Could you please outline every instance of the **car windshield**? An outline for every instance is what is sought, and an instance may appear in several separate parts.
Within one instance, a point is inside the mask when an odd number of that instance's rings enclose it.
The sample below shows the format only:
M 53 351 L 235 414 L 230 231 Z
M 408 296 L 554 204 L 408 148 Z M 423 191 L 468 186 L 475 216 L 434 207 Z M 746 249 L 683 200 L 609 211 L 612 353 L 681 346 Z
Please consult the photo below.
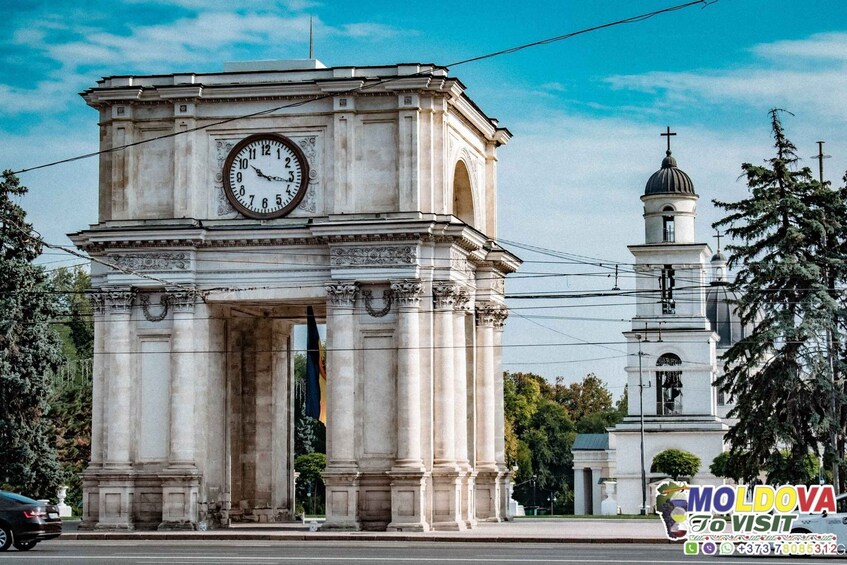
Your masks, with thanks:
M 33 499 L 17 494 L 8 492 L 4 492 L 0 491 L 0 496 L 8 500 L 16 502 L 20 504 L 35 505 L 39 504 L 39 502 Z

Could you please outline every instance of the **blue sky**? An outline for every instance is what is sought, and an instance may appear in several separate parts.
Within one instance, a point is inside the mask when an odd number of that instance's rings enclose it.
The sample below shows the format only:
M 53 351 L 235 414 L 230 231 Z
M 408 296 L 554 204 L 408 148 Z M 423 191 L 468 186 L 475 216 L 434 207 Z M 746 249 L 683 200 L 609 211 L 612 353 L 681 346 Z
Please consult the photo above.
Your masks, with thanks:
M 770 147 L 767 112 L 772 106 L 791 110 L 784 123 L 802 158 L 816 154 L 816 140 L 827 140 L 827 177 L 840 183 L 847 165 L 847 1 L 720 0 L 704 8 L 700 6 L 451 69 L 468 87 L 468 95 L 516 136 L 500 153 L 499 237 L 612 262 L 630 263 L 626 245 L 643 241 L 640 192 L 663 156 L 664 140 L 658 135 L 669 124 L 677 133 L 673 152 L 701 195 L 698 211 L 698 239 L 713 243 L 709 224 L 719 217 L 710 199 L 738 199 L 745 195 L 739 164 L 768 158 Z M 82 2 L 4 1 L 0 6 L 6 32 L 0 40 L 0 167 L 16 170 L 97 149 L 97 115 L 77 95 L 103 75 L 221 71 L 225 61 L 307 57 L 309 15 L 314 16 L 315 56 L 328 66 L 381 64 L 416 61 L 444 64 L 670 6 L 674 1 L 639 1 L 461 2 L 431 1 L 424 5 L 385 1 L 355 2 L 205 2 L 197 0 L 98 0 Z M 623 331 L 634 309 L 623 300 L 568 301 L 568 307 L 530 309 L 539 303 L 517 302 L 507 327 L 506 343 L 577 344 L 504 349 L 506 368 L 575 380 L 594 370 L 619 394 L 624 380 Z M 31 194 L 22 200 L 36 228 L 51 242 L 68 244 L 65 235 L 96 221 L 96 158 L 21 175 Z M 599 267 L 528 262 L 507 292 L 612 288 Z M 551 259 L 520 251 L 529 262 Z M 63 258 L 51 254 L 43 259 L 50 266 Z M 558 276 L 530 277 L 545 272 Z

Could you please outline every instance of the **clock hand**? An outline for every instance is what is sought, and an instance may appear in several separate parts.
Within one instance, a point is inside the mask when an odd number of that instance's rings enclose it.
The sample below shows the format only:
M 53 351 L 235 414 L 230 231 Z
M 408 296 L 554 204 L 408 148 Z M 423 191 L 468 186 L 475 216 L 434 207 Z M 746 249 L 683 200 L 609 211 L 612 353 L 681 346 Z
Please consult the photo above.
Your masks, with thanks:
M 271 176 L 269 177 L 265 177 L 268 178 L 269 180 L 276 181 L 283 181 L 285 180 L 281 177 L 275 176 Z
M 271 180 L 271 177 L 269 177 L 263 173 L 260 169 L 252 165 L 250 166 L 257 172 L 258 176 L 259 176 L 268 180 Z

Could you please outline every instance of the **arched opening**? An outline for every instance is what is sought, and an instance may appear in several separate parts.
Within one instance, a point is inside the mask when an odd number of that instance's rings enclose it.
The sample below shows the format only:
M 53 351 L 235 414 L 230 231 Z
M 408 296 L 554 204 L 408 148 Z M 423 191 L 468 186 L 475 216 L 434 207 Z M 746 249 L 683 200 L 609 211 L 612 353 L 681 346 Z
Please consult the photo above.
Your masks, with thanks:
M 471 181 L 469 173 L 464 161 L 457 162 L 454 172 L 453 183 L 453 215 L 469 225 L 474 226 L 475 224 L 473 198 Z
M 670 205 L 663 208 L 664 215 L 663 216 L 663 242 L 675 242 L 675 222 L 673 214 L 674 210 Z
M 657 362 L 657 415 L 678 415 L 682 413 L 682 392 L 681 371 L 670 369 L 681 365 L 681 360 L 678 356 L 668 353 L 660 356 Z

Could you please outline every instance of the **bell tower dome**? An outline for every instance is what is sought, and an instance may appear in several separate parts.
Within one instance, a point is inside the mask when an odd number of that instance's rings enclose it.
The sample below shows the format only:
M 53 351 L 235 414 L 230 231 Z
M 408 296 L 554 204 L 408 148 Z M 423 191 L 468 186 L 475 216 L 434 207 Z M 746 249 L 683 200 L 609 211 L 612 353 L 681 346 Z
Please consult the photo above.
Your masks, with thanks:
M 668 131 L 668 143 L 668 147 L 660 169 L 653 174 L 647 182 L 644 193 L 641 199 L 644 205 L 645 244 L 693 243 L 695 236 L 695 223 L 697 195 L 694 190 L 694 186 L 689 176 L 679 168 L 670 148 L 670 135 L 676 135 Z

